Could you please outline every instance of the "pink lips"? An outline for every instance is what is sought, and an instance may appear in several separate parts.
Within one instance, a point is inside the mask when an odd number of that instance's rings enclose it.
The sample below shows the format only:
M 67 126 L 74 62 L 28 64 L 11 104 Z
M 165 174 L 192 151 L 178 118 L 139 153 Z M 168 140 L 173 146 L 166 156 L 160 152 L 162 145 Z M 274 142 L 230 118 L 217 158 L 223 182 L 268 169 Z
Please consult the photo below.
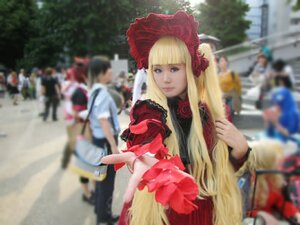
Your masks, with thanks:
M 173 90 L 175 88 L 171 87 L 165 87 L 167 88 L 162 88 L 165 92 L 169 92 Z

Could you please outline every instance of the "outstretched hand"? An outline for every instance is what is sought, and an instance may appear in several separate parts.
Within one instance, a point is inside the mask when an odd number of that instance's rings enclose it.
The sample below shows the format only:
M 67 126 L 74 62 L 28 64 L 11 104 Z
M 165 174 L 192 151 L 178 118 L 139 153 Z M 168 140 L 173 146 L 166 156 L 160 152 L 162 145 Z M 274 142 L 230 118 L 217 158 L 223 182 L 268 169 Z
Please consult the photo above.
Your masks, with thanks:
M 125 163 L 129 165 L 133 170 L 131 178 L 129 180 L 126 192 L 125 191 L 124 201 L 129 203 L 132 199 L 134 195 L 136 189 L 139 183 L 142 179 L 143 174 L 153 165 L 158 161 L 156 158 L 149 157 L 144 155 L 137 158 L 137 156 L 132 152 L 124 152 L 126 153 L 117 154 L 113 154 L 106 156 L 102 158 L 101 162 L 105 164 L 112 164 Z
M 233 156 L 237 159 L 238 159 L 244 156 L 247 151 L 248 147 L 247 141 L 243 134 L 230 122 L 226 119 L 222 118 L 216 120 L 216 127 L 217 137 L 221 139 L 223 141 L 229 146 L 233 148 Z

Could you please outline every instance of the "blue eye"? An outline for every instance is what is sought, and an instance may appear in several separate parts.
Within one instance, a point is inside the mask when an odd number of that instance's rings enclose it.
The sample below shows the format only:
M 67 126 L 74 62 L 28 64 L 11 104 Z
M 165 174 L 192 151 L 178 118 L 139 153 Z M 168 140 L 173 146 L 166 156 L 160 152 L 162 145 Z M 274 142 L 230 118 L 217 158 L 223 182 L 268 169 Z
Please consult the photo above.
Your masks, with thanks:
M 179 71 L 179 68 L 177 67 L 171 67 L 171 72 L 175 72 Z
M 153 72 L 154 71 L 156 73 L 161 73 L 162 71 L 162 70 L 158 68 L 154 68 Z

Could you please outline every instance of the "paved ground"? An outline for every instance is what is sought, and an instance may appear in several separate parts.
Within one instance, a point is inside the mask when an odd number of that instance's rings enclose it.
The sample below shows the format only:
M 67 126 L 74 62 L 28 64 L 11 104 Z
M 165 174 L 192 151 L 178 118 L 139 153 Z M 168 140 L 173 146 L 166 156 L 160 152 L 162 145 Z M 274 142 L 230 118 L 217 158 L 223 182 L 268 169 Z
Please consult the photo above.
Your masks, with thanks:
M 65 171 L 60 168 L 60 164 L 64 145 L 66 141 L 66 136 L 61 112 L 57 123 L 51 121 L 44 123 L 39 116 L 39 108 L 37 103 L 33 101 L 20 102 L 19 106 L 13 106 L 7 99 L 3 102 L 1 99 L 2 108 L 0 108 L 0 133 L 5 132 L 8 137 L 0 137 L 0 224 L 11 225 L 95 225 L 95 218 L 92 207 L 86 204 L 81 201 L 81 191 L 78 177 L 70 171 Z M 129 175 L 126 168 L 117 173 L 115 198 L 113 204 L 113 209 L 116 214 L 120 212 L 122 205 L 122 198 L 127 182 Z M 128 116 L 121 115 L 122 127 L 125 127 L 128 123 Z
M 95 225 L 95 218 L 92 207 L 82 202 L 80 185 L 77 176 L 71 172 L 62 170 L 60 166 L 63 148 L 66 141 L 66 137 L 65 130 L 60 107 L 59 122 L 43 122 L 38 115 L 41 109 L 37 102 L 33 101 L 20 102 L 19 106 L 13 106 L 9 99 L 1 100 L 2 108 L 0 108 L 0 133 L 5 132 L 8 137 L 0 137 L 0 224 L 11 225 Z M 119 214 L 122 206 L 122 199 L 129 175 L 127 169 L 125 168 L 117 172 L 115 197 L 113 204 L 113 209 L 115 214 Z M 122 114 L 120 118 L 121 125 L 124 129 L 128 123 L 128 115 Z M 245 130 L 245 133 L 250 134 L 257 132 L 254 130 Z

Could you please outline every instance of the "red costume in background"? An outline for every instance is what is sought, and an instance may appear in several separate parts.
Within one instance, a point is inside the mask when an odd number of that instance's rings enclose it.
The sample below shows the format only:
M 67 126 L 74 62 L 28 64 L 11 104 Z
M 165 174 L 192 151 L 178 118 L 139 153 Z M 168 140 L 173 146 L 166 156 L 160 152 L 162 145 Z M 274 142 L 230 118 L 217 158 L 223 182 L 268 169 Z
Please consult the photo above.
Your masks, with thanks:
M 259 211 L 263 211 L 267 212 L 271 214 L 275 211 L 280 212 L 283 216 L 285 218 L 290 218 L 295 216 L 295 214 L 300 212 L 300 210 L 296 208 L 294 204 L 286 199 L 285 198 L 281 190 L 275 190 L 271 188 L 270 189 L 269 194 L 265 206 L 251 212 L 250 213 L 251 216 L 256 217 L 258 212 Z

